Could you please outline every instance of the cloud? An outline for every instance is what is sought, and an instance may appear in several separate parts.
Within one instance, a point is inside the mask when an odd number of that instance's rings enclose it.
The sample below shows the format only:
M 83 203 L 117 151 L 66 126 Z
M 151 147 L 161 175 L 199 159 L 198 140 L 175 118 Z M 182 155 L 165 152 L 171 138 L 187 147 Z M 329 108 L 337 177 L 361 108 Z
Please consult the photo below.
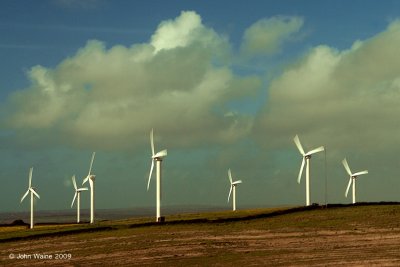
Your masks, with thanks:
M 252 128 L 253 118 L 228 107 L 229 102 L 244 96 L 252 96 L 261 86 L 260 78 L 253 76 L 238 76 L 230 69 L 228 64 L 218 64 L 214 62 L 223 62 L 230 50 L 230 46 L 225 37 L 219 35 L 202 24 L 200 16 L 193 12 L 183 12 L 175 19 L 160 23 L 149 43 L 135 44 L 130 47 L 116 45 L 108 49 L 101 41 L 91 40 L 73 56 L 64 60 L 53 69 L 35 65 L 29 72 L 31 86 L 10 96 L 8 102 L 8 116 L 7 125 L 12 129 L 16 130 L 22 139 L 32 136 L 40 143 L 54 142 L 86 148 L 125 149 L 148 141 L 148 133 L 152 127 L 172 145 L 193 146 L 205 143 L 229 143 L 247 135 Z
M 368 39 L 355 41 L 351 48 L 344 50 L 338 50 L 327 45 L 320 45 L 311 49 L 302 57 L 282 71 L 280 75 L 272 80 L 269 87 L 265 105 L 255 120 L 253 132 L 260 146 L 268 152 L 269 156 L 275 160 L 277 164 L 270 167 L 269 174 L 278 169 L 285 171 L 280 176 L 281 181 L 295 182 L 300 166 L 301 158 L 292 139 L 298 133 L 306 151 L 324 144 L 326 151 L 326 159 L 323 152 L 312 157 L 312 201 L 322 203 L 324 199 L 323 193 L 325 189 L 324 180 L 328 179 L 328 201 L 332 203 L 345 201 L 344 194 L 348 180 L 348 176 L 343 167 L 341 161 L 346 156 L 353 172 L 368 169 L 370 174 L 361 177 L 358 184 L 358 201 L 397 201 L 398 193 L 393 189 L 398 183 L 398 148 L 400 144 L 400 124 L 398 119 L 400 98 L 400 56 L 397 52 L 400 42 L 400 21 L 394 21 L 383 31 Z M 300 189 L 294 189 L 296 193 Z
M 311 49 L 309 53 L 282 73 L 282 75 L 273 80 L 270 87 L 267 103 L 257 119 L 255 131 L 268 137 L 269 145 L 274 147 L 285 146 L 289 143 L 293 146 L 292 139 L 297 132 L 316 145 L 326 144 L 332 153 L 337 152 L 342 155 L 349 151 L 368 153 L 390 150 L 399 145 L 400 124 L 397 117 L 400 112 L 400 75 L 398 71 L 400 67 L 400 55 L 396 52 L 400 43 L 400 21 L 395 21 L 384 31 L 365 41 L 356 41 L 350 49 L 342 51 L 323 45 Z
M 183 11 L 179 17 L 174 20 L 168 20 L 163 22 L 159 25 L 157 30 L 151 38 L 151 45 L 153 45 L 155 49 L 155 53 L 163 49 L 172 49 L 178 47 L 184 47 L 188 45 L 193 42 L 216 37 L 212 31 L 207 29 L 202 25 L 200 16 L 194 12 L 190 11 Z
M 279 16 L 275 17 L 262 19 L 253 24 L 245 31 L 241 48 L 242 52 L 247 56 L 266 55 L 273 54 L 280 51 L 282 43 L 290 38 L 302 28 L 304 22 L 301 17 L 290 17 Z

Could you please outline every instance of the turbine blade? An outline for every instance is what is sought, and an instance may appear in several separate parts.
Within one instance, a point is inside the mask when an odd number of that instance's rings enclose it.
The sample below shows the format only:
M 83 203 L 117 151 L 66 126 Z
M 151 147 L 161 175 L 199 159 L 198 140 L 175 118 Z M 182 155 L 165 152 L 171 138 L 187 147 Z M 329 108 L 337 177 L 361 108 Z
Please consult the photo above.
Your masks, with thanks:
M 28 189 L 21 199 L 20 203 L 21 202 L 22 204 L 22 202 L 28 194 L 30 191 L 29 189 Z
M 304 168 L 305 162 L 305 158 L 304 156 L 302 162 L 301 167 L 299 173 L 297 182 L 300 184 L 301 179 L 303 170 Z
M 227 202 L 229 203 L 230 198 L 232 191 L 233 187 L 231 184 L 229 193 L 228 197 L 228 201 Z
M 349 191 L 352 181 L 352 177 L 350 176 L 349 182 L 345 193 L 345 197 L 347 197 Z
M 308 152 L 306 155 L 311 155 L 319 152 L 324 151 L 324 146 L 321 146 Z
M 77 186 L 76 182 L 75 175 L 73 175 L 72 178 L 73 185 L 75 189 L 76 190 L 77 190 Z
M 365 174 L 368 174 L 368 170 L 363 170 L 365 171 L 358 172 L 353 174 L 353 176 L 357 176 Z
M 90 166 L 88 176 L 91 174 L 91 171 L 93 164 L 95 156 L 95 152 L 93 152 L 92 155 Z
M 344 158 L 342 162 L 343 165 L 349 175 L 352 176 L 352 174 L 346 158 Z
M 298 135 L 297 134 L 294 138 L 294 141 L 300 153 L 304 156 L 305 154 L 304 150 L 300 142 Z
M 29 188 L 31 188 L 32 183 L 32 179 L 33 167 L 31 167 L 29 173 Z
M 147 190 L 149 190 L 149 187 L 152 175 L 152 172 L 154 168 L 154 160 L 152 160 L 150 171 L 149 177 L 148 180 Z
M 30 188 L 31 192 L 39 199 L 40 199 L 40 197 L 33 188 Z
M 150 142 L 151 144 L 152 156 L 156 155 L 155 154 L 154 142 L 153 129 L 152 129 L 150 133 Z
M 232 184 L 233 180 L 232 178 L 231 169 L 228 169 L 228 177 L 231 184 Z
M 83 180 L 82 185 L 86 183 L 86 181 L 87 183 L 90 177 L 89 175 Z
M 161 158 L 167 156 L 167 150 L 165 150 L 167 149 L 163 150 L 154 155 L 153 158 Z
M 241 184 L 242 182 L 242 180 L 240 180 L 233 182 L 232 185 Z
M 89 189 L 85 187 L 86 188 L 80 188 L 75 191 L 81 192 L 82 191 L 86 191 Z
M 71 208 L 72 208 L 78 193 L 79 192 L 75 192 L 71 206 Z

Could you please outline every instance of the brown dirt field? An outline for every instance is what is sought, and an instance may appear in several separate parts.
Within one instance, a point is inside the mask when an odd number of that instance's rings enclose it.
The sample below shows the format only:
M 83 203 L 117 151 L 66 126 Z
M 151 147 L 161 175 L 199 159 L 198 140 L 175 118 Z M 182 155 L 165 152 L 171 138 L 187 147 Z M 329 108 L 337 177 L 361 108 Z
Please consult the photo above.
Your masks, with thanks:
M 382 221 L 381 213 L 370 216 L 360 216 L 349 208 L 345 213 L 326 214 L 322 211 L 316 211 L 307 215 L 300 214 L 233 222 L 162 225 L 63 236 L 45 237 L 30 240 L 7 242 L 1 243 L 1 266 L 40 266 L 47 264 L 54 266 L 163 266 L 327 266 L 400 266 L 400 206 L 382 212 L 390 215 Z M 33 259 L 33 253 L 44 253 L 55 256 L 57 254 L 71 254 L 71 260 L 41 260 Z M 9 259 L 10 253 L 32 255 L 32 259 Z M 306 224 L 282 224 L 286 220 L 293 222 L 300 221 Z M 344 221 L 334 222 L 336 217 L 344 218 Z M 347 213 L 352 222 L 345 221 Z M 306 221 L 309 217 L 319 221 Z

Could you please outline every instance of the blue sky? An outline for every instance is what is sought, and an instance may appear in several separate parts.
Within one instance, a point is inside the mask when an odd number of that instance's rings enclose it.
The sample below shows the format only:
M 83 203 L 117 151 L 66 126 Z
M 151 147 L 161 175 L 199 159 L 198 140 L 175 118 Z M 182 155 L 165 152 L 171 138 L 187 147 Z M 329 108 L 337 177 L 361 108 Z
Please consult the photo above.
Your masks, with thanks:
M 19 204 L 19 199 L 26 190 L 29 167 L 34 166 L 33 180 L 41 197 L 37 205 L 38 209 L 68 209 L 73 196 L 71 176 L 76 174 L 79 181 L 86 174 L 92 150 L 97 152 L 94 167 L 96 175 L 96 199 L 98 209 L 155 206 L 155 186 L 146 192 L 146 181 L 150 165 L 149 131 L 154 126 L 157 150 L 167 148 L 169 153 L 164 162 L 164 205 L 212 205 L 229 207 L 226 200 L 229 189 L 227 169 L 244 182 L 238 189 L 238 206 L 271 206 L 304 203 L 304 179 L 299 186 L 296 181 L 301 159 L 292 139 L 297 133 L 308 150 L 323 144 L 327 149 L 328 198 L 330 202 L 351 202 L 343 196 L 348 178 L 340 162 L 345 156 L 354 170 L 369 169 L 370 173 L 361 178 L 357 189 L 359 201 L 399 200 L 400 188 L 396 155 L 399 142 L 400 125 L 396 119 L 400 111 L 400 62 L 397 50 L 400 44 L 400 3 L 396 1 L 254 1 L 248 3 L 221 1 L 157 1 L 56 0 L 52 1 L 1 1 L 0 6 L 0 144 L 1 149 L 0 178 L 3 184 L 0 196 L 0 211 L 19 211 L 28 209 L 28 203 Z M 312 159 L 312 201 L 322 203 L 324 199 L 325 159 L 321 153 Z M 83 198 L 83 207 L 88 207 L 88 193 Z

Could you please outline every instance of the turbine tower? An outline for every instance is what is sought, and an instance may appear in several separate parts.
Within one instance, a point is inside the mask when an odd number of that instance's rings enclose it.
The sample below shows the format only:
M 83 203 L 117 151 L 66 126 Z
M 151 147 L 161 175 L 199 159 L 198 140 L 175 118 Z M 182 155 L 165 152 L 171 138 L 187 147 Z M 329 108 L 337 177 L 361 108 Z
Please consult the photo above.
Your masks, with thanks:
M 156 153 L 155 152 L 154 144 L 153 129 L 152 129 L 150 133 L 150 139 L 152 155 L 151 160 L 151 165 L 150 172 L 148 180 L 147 190 L 149 190 L 150 183 L 154 166 L 154 160 L 156 163 L 156 170 L 157 176 L 156 187 L 157 185 L 156 194 L 156 220 L 157 222 L 161 222 L 163 220 L 161 216 L 161 164 L 164 157 L 167 156 L 167 151 L 166 149 Z
M 347 158 L 343 159 L 342 163 L 344 166 L 346 170 L 349 175 L 350 176 L 348 185 L 346 190 L 345 195 L 347 197 L 351 184 L 352 184 L 353 197 L 352 202 L 354 205 L 356 202 L 356 180 L 359 175 L 368 174 L 368 170 L 360 171 L 361 172 L 352 173 L 349 166 L 347 160 L 345 159 Z
M 303 148 L 300 142 L 298 135 L 294 136 L 294 141 L 299 151 L 303 157 L 303 158 L 300 170 L 298 177 L 298 182 L 300 185 L 301 178 L 305 163 L 306 165 L 306 205 L 309 206 L 310 204 L 310 163 L 311 155 L 325 150 L 323 146 L 321 146 L 306 153 L 305 153 Z
M 30 223 L 30 229 L 34 228 L 33 227 L 33 221 L 34 213 L 33 215 L 34 209 L 34 196 L 36 196 L 39 200 L 40 198 L 40 197 L 35 190 L 34 186 L 33 188 L 32 185 L 32 179 L 33 167 L 31 167 L 29 173 L 29 183 L 28 188 L 26 192 L 21 199 L 21 204 L 22 202 L 28 194 L 29 193 L 30 193 L 31 203 L 30 202 L 31 206 Z
M 233 211 L 236 211 L 236 187 L 237 185 L 242 183 L 242 180 L 233 181 L 231 171 L 232 170 L 228 169 L 228 176 L 230 183 L 230 189 L 228 197 L 228 202 L 229 204 L 230 197 L 233 192 Z
M 89 189 L 87 188 L 78 188 L 76 183 L 75 176 L 76 175 L 72 176 L 72 180 L 75 191 L 75 192 L 71 206 L 71 208 L 72 208 L 76 198 L 77 200 L 77 223 L 80 223 L 80 194 L 82 191 L 86 191 Z
M 93 152 L 92 155 L 90 166 L 88 174 L 84 180 L 83 181 L 82 185 L 89 181 L 91 197 L 90 195 L 90 223 L 93 224 L 94 222 L 94 210 L 95 206 L 94 199 L 94 189 L 95 175 L 92 175 L 91 173 L 93 162 L 94 162 L 95 152 Z

